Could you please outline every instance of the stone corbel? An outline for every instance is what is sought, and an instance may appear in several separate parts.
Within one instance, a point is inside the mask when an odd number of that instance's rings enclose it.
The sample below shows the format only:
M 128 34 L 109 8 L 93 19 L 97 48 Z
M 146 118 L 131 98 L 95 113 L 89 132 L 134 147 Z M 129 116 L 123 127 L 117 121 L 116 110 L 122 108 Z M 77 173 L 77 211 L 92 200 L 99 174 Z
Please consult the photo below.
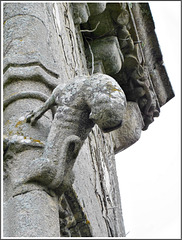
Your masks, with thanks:
M 106 3 L 102 2 L 96 3 L 90 3 L 92 2 L 88 3 L 88 5 L 90 12 L 91 16 L 93 16 L 97 15 L 101 13 L 105 10 L 106 6 Z
M 87 61 L 90 71 L 103 71 L 112 76 L 120 85 L 123 89 L 126 95 L 128 101 L 132 101 L 137 103 L 142 115 L 144 123 L 143 130 L 147 129 L 150 123 L 154 122 L 154 117 L 159 116 L 160 109 L 157 97 L 155 93 L 145 61 L 143 54 L 141 50 L 141 45 L 139 48 L 140 41 L 137 37 L 137 33 L 135 33 L 135 29 L 127 7 L 125 4 L 113 4 L 107 3 L 105 11 L 95 17 L 90 17 L 87 23 L 82 24 L 83 34 L 85 41 Z M 87 28 L 91 30 L 86 30 Z M 104 70 L 102 67 L 103 64 Z
M 94 16 L 99 14 L 105 10 L 106 4 L 107 3 L 72 3 L 71 5 L 72 7 L 74 23 L 76 24 L 80 24 L 84 23 L 88 21 L 89 16 Z
M 113 75 L 119 72 L 121 68 L 124 61 L 124 58 L 119 46 L 119 43 L 117 37 L 113 36 L 109 36 L 111 37 L 106 37 L 101 39 L 97 39 L 90 42 L 91 50 L 92 51 L 91 53 L 89 48 L 87 48 L 86 53 L 87 58 L 88 62 L 88 68 L 91 69 L 92 67 L 92 54 L 91 56 L 92 52 L 94 56 L 94 65 L 97 65 L 98 61 L 101 61 L 104 67 L 104 72 L 109 75 Z M 96 69 L 97 71 L 99 70 L 97 69 Z

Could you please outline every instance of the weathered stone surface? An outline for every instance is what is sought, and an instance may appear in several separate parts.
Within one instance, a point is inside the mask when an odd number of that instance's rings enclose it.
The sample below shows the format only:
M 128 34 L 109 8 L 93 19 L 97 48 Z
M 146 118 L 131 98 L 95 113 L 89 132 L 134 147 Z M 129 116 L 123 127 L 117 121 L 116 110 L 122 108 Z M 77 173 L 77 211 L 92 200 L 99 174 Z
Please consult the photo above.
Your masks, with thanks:
M 125 233 L 120 200 L 118 183 L 114 159 L 114 153 L 121 151 L 139 139 L 144 120 L 146 128 L 156 115 L 155 108 L 159 109 L 157 98 L 161 106 L 174 96 L 165 69 L 162 68 L 160 54 L 157 47 L 152 49 L 156 36 L 152 37 L 148 48 L 145 42 L 143 51 L 141 41 L 153 34 L 153 25 L 146 9 L 146 5 L 132 4 L 120 3 L 45 3 L 14 2 L 12 3 L 4 3 L 4 82 L 4 166 L 4 236 L 9 237 L 99 237 L 124 237 Z M 26 122 L 25 115 L 31 111 L 39 108 L 50 96 L 52 91 L 58 84 L 63 89 L 70 84 L 76 76 L 89 76 L 88 67 L 93 71 L 93 64 L 95 64 L 95 71 L 112 75 L 124 90 L 127 96 L 128 107 L 122 129 L 112 133 L 102 133 L 102 123 L 95 121 L 101 128 L 96 125 L 89 134 L 83 134 L 83 128 L 80 124 L 78 133 L 83 136 L 85 141 L 78 155 L 78 151 L 74 151 L 74 144 L 67 145 L 70 153 L 77 157 L 72 171 L 68 170 L 61 188 L 51 189 L 50 183 L 53 179 L 56 173 L 48 168 L 49 163 L 43 167 L 45 158 L 42 158 L 51 127 L 53 132 L 52 123 L 56 109 L 52 108 L 33 126 Z M 84 118 L 76 110 L 67 116 L 66 108 L 63 117 L 65 121 L 64 130 L 72 128 L 75 123 L 72 118 L 79 115 L 80 120 L 84 122 Z M 56 163 L 59 162 L 58 155 L 66 145 L 66 141 L 60 146 L 58 140 Z M 78 150 L 80 147 L 78 138 L 72 138 L 70 143 L 78 143 Z M 27 174 L 32 166 L 36 171 L 31 170 L 29 175 L 36 174 L 30 179 Z M 62 130 L 62 135 L 57 137 L 63 140 L 66 136 Z M 144 67 L 144 76 L 141 77 L 141 67 Z M 71 114 L 72 123 L 67 125 Z M 92 105 L 97 109 L 97 104 L 93 101 Z M 42 159 L 38 165 L 35 159 Z M 72 97 L 73 91 L 69 96 L 70 103 Z M 149 110 L 149 115 L 145 115 L 145 111 Z M 85 54 L 86 53 L 90 64 L 86 60 Z M 94 63 L 90 60 L 95 56 Z M 87 94 L 87 98 L 93 94 Z M 92 89 L 92 82 L 89 88 Z M 135 58 L 135 63 L 131 62 Z M 109 88 L 112 92 L 113 88 Z
M 87 73 L 85 61 L 80 61 L 83 57 L 83 49 L 81 49 L 81 42 L 77 42 L 78 32 L 75 28 L 68 4 L 22 3 L 8 3 L 4 5 L 4 109 L 4 133 L 6 136 L 4 154 L 4 195 L 5 207 L 4 212 L 5 220 L 12 219 L 13 228 L 11 228 L 8 221 L 4 235 L 8 236 L 17 236 L 26 237 L 35 236 L 60 237 L 59 229 L 58 212 L 51 211 L 51 201 L 44 202 L 41 194 L 46 195 L 45 198 L 54 195 L 50 190 L 35 182 L 24 184 L 25 170 L 30 167 L 34 159 L 41 157 L 44 144 L 49 132 L 52 119 L 51 112 L 47 112 L 45 116 L 34 128 L 29 125 L 23 117 L 30 111 L 36 108 L 46 100 L 55 86 L 59 83 L 63 84 L 68 81 L 70 77 L 80 72 Z M 36 210 L 36 203 L 32 207 L 32 218 L 39 219 L 40 223 L 26 225 L 26 216 L 23 218 L 13 210 L 13 204 L 16 204 L 15 196 L 18 196 L 22 205 L 26 205 L 25 192 L 27 197 L 29 192 L 34 194 L 40 206 L 42 201 L 41 215 L 38 211 L 33 212 L 34 207 Z M 66 27 L 62 28 L 60 22 L 64 23 Z M 49 218 L 45 215 L 47 210 Z M 68 14 L 64 15 L 65 10 Z M 54 226 L 51 226 L 51 220 Z M 8 207 L 12 204 L 12 208 Z M 57 220 L 52 221 L 51 218 Z M 49 230 L 50 226 L 53 230 Z M 67 47 L 66 43 L 70 46 Z
M 97 39 L 93 41 L 90 43 L 92 51 L 93 51 L 95 61 L 97 61 L 101 60 L 103 64 L 105 72 L 109 75 L 113 75 L 119 72 L 122 66 L 123 58 L 123 56 L 120 50 L 119 43 L 116 37 L 112 36 L 113 37 L 108 37 L 101 39 L 97 40 Z M 91 54 L 89 49 L 87 49 L 87 52 L 86 52 L 89 63 L 89 68 L 92 64 L 92 61 Z M 114 62 L 115 64 L 112 63 Z
M 73 186 L 74 189 L 77 194 L 80 203 L 86 214 L 88 220 L 90 224 L 92 231 L 93 237 L 97 237 L 112 236 L 118 237 L 125 236 L 123 221 L 121 213 L 122 213 L 119 191 L 119 189 L 114 158 L 114 147 L 112 138 L 111 133 L 103 133 L 96 125 L 90 134 L 88 138 L 85 142 L 78 156 L 77 163 L 72 170 L 75 174 L 75 180 Z M 87 172 L 87 175 L 84 173 Z
M 105 132 L 109 132 L 116 129 L 122 125 L 122 119 L 126 109 L 126 98 L 122 90 L 114 79 L 106 75 L 98 73 L 89 77 L 86 76 L 74 78 L 72 84 L 65 85 L 64 89 L 61 85 L 57 86 L 47 101 L 39 108 L 26 117 L 29 122 L 34 126 L 40 117 L 42 117 L 44 113 L 54 105 L 58 106 L 46 143 L 45 149 L 42 157 L 34 160 L 29 166 L 28 171 L 24 170 L 25 177 L 22 179 L 22 183 L 35 180 L 44 184 L 53 189 L 60 187 L 65 178 L 69 177 L 79 151 L 84 141 L 95 124 L 96 124 Z
M 164 105 L 168 100 L 174 96 L 165 68 L 162 65 L 162 56 L 154 29 L 154 25 L 148 4 L 143 4 L 111 3 L 107 3 L 106 8 L 102 13 L 95 16 L 90 16 L 87 22 L 81 25 L 82 30 L 85 42 L 88 63 L 88 67 L 92 68 L 92 72 L 96 72 L 93 66 L 95 67 L 94 60 L 101 61 L 104 67 L 104 71 L 116 79 L 126 94 L 128 101 L 132 101 L 138 103 L 143 118 L 144 124 L 143 130 L 147 130 L 149 125 L 154 121 L 154 118 L 159 116 L 160 110 L 160 106 Z M 118 41 L 119 45 L 118 53 L 121 52 L 122 63 L 119 67 L 120 62 L 114 58 L 117 56 L 112 44 L 107 45 L 108 40 L 114 38 Z M 103 69 L 96 66 L 97 71 L 103 71 Z
M 60 232 L 58 220 L 58 206 L 57 201 L 58 201 L 56 197 L 52 197 L 43 191 L 35 190 L 30 192 L 29 192 L 12 197 L 7 200 L 4 204 L 4 237 L 35 237 L 33 238 L 42 237 L 60 237 Z
M 75 24 L 79 24 L 84 23 L 88 21 L 88 18 L 90 15 L 89 7 L 88 7 L 87 3 L 76 3 L 72 4 L 73 15 Z
M 55 70 L 55 58 L 52 53 L 52 49 L 50 49 L 50 36 L 48 32 L 48 17 L 43 9 L 45 9 L 46 5 L 42 3 L 36 4 L 36 11 L 32 11 L 35 9 L 35 3 L 28 4 L 18 3 L 19 4 L 14 3 L 12 4 L 6 3 L 4 6 L 4 50 L 4 72 L 10 67 L 18 67 L 19 65 L 26 64 L 27 66 L 31 64 L 40 66 L 44 68 L 51 74 L 56 77 L 57 77 Z M 41 41 L 41 39 L 45 39 L 45 41 Z
M 85 29 L 88 29 L 89 26 L 89 29 L 96 29 L 90 34 L 86 32 L 86 36 L 87 36 L 91 35 L 94 38 L 98 38 L 106 36 L 112 36 L 114 31 L 115 34 L 115 27 L 112 19 L 108 10 L 106 8 L 105 11 L 100 14 L 99 14 L 95 16 L 90 16 L 89 20 L 88 18 L 88 23 L 83 25 L 84 30 Z M 96 27 L 97 25 L 97 29 Z
M 106 6 L 106 3 L 102 2 L 98 2 L 100 3 L 88 3 L 88 5 L 90 12 L 91 15 L 97 15 L 101 13 L 105 10 Z
M 114 148 L 115 154 L 116 154 L 125 149 L 129 147 L 137 141 L 138 141 L 141 135 L 142 130 L 144 126 L 143 118 L 142 118 L 140 110 L 137 104 L 133 102 L 127 102 L 127 109 L 123 119 L 123 125 L 118 129 L 112 132 L 111 135 L 113 139 L 114 144 Z
M 76 195 L 68 188 L 65 196 L 71 216 L 72 220 L 67 219 L 66 225 L 64 228 L 64 217 L 60 218 L 60 211 L 56 210 L 60 204 L 57 202 L 55 193 L 39 182 L 35 181 L 25 182 L 26 176 L 25 172 L 32 166 L 37 158 L 41 158 L 47 137 L 49 133 L 54 110 L 47 112 L 38 122 L 34 127 L 26 122 L 24 116 L 30 111 L 38 108 L 50 95 L 57 84 L 62 84 L 63 87 L 71 81 L 75 75 L 83 75 L 88 74 L 84 52 L 82 37 L 78 27 L 74 25 L 71 10 L 68 3 L 42 3 L 38 4 L 34 3 L 7 3 L 4 7 L 4 45 L 4 127 L 5 141 L 4 152 L 4 235 L 7 237 L 58 237 L 63 234 L 63 230 L 58 231 L 60 224 L 62 229 L 68 229 L 68 236 L 106 236 L 111 235 L 108 225 L 108 220 L 104 220 L 101 213 L 97 220 L 92 212 L 92 205 L 89 206 L 87 211 L 77 194 L 76 188 Z M 123 234 L 122 212 L 116 208 L 114 214 L 120 217 L 113 217 L 109 225 L 117 225 L 118 229 L 113 230 L 112 234 L 120 236 Z M 93 191 L 89 198 L 99 200 L 94 191 Z M 84 172 L 85 178 L 89 171 L 93 171 L 93 167 Z M 66 183 L 71 184 L 72 178 L 70 175 L 70 179 L 66 179 Z M 87 216 L 87 215 L 92 215 L 92 225 Z M 97 210 L 101 209 L 101 205 L 97 201 Z M 85 152 L 86 156 L 90 146 L 87 145 Z M 87 164 L 80 154 L 81 161 Z M 119 189 L 116 182 L 115 188 L 119 191 Z M 102 201 L 105 201 L 105 193 Z M 99 156 L 96 161 L 100 161 Z M 77 211 L 74 211 L 76 205 Z M 19 208 L 23 210 L 18 212 Z M 104 146 L 104 142 L 100 145 Z M 74 201 L 70 201 L 73 197 Z
M 95 73 L 101 73 L 105 74 L 105 71 L 103 63 L 100 59 L 99 61 L 94 61 L 94 65 L 92 66 L 90 66 L 89 71 L 90 74 L 92 74 L 92 72 Z

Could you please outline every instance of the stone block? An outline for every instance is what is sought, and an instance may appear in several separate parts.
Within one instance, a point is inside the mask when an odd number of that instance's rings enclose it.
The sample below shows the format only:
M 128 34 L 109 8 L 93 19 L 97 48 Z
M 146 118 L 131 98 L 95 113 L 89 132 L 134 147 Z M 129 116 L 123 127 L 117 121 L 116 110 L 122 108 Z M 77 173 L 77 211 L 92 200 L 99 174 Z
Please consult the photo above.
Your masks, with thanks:
M 92 33 L 92 37 L 96 38 L 106 36 L 111 36 L 115 30 L 115 25 L 114 27 L 113 21 L 108 10 L 106 9 L 105 11 L 100 14 L 91 16 L 89 18 L 88 23 L 91 30 L 94 29 L 95 29 Z M 96 27 L 97 25 L 97 29 Z
M 93 67 L 90 62 L 88 65 L 88 67 L 90 75 L 92 74 L 92 70 L 94 74 L 95 73 L 101 73 L 105 74 L 105 70 L 103 64 L 104 63 L 100 60 L 95 62 L 94 63 L 94 69 L 91 68 Z
M 104 11 L 106 7 L 106 3 L 102 2 L 98 3 L 88 3 L 89 11 L 90 9 L 90 14 L 94 16 L 99 14 L 103 12 Z
M 111 75 L 115 74 L 119 72 L 122 66 L 123 58 L 123 54 L 122 54 L 120 49 L 119 44 L 117 37 L 113 36 L 111 37 L 106 37 L 101 39 L 97 39 L 91 42 L 90 43 L 92 51 L 94 55 L 94 60 L 97 61 L 101 60 L 104 66 L 104 67 L 106 74 Z M 91 63 L 91 56 L 89 48 L 87 48 L 86 53 L 86 54 L 88 57 L 89 62 Z
M 123 125 L 118 129 L 112 132 L 111 133 L 114 143 L 115 154 L 119 153 L 120 152 L 129 147 L 137 141 L 139 140 L 141 134 L 142 128 L 143 130 L 144 124 L 143 119 L 139 108 L 137 103 L 133 102 L 128 102 L 127 105 L 127 109 L 123 119 Z
M 75 24 L 79 24 L 84 23 L 88 21 L 88 18 L 90 15 L 89 7 L 88 7 L 87 3 L 73 3 L 72 6 L 73 12 L 74 22 Z

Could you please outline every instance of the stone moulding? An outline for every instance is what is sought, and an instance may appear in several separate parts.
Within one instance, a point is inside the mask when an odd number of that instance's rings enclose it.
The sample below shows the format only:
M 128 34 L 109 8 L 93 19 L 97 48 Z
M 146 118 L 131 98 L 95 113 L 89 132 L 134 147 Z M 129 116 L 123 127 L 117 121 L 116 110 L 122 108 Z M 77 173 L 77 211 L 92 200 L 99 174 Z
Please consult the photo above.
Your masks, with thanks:
M 6 68 L 5 66 L 5 68 L 3 78 L 3 84 L 4 88 L 5 86 L 13 81 L 20 80 L 32 79 L 32 81 L 36 81 L 36 79 L 40 79 L 38 80 L 41 81 L 46 85 L 52 90 L 57 86 L 56 82 L 54 85 L 54 83 L 59 77 L 59 75 L 48 70 L 40 63 L 41 64 L 34 62 L 36 63 L 29 64 L 10 66 Z
M 19 100 L 19 99 L 30 98 L 35 98 L 40 100 L 44 102 L 48 99 L 48 96 L 42 93 L 34 91 L 31 91 L 27 92 L 22 92 L 15 94 L 7 99 L 4 100 L 3 105 L 3 107 L 4 111 L 6 107 L 13 102 Z
M 160 107 L 161 107 L 171 99 L 174 97 L 174 93 L 168 76 L 163 62 L 163 59 L 159 43 L 157 37 L 155 33 L 155 26 L 150 9 L 150 5 L 146 3 L 142 3 L 144 4 L 132 4 L 132 8 L 130 7 L 131 16 L 133 16 L 133 20 L 137 29 L 138 37 L 141 41 L 141 44 L 144 57 L 146 65 L 148 66 L 148 70 L 153 86 L 154 90 L 156 93 Z
M 20 74 L 20 78 L 22 74 L 21 70 L 22 66 L 25 72 L 25 77 L 26 75 L 26 71 L 28 74 L 28 69 L 30 73 L 30 71 L 29 67 L 34 67 L 31 69 L 32 73 L 34 71 L 41 71 L 41 69 L 44 70 L 45 73 L 49 74 L 50 77 L 58 78 L 60 76 L 56 72 L 49 69 L 42 64 L 41 61 L 35 59 L 35 60 L 29 62 L 23 63 L 17 63 L 17 59 L 16 58 L 14 63 L 12 59 L 11 59 L 10 63 L 9 61 L 10 60 L 5 58 L 3 66 L 3 73 L 4 75 L 8 69 L 10 72 L 9 71 L 8 75 L 15 74 Z M 16 71 L 12 71 L 16 69 L 18 71 L 14 72 Z M 6 75 L 5 74 L 5 79 L 6 79 Z M 40 69 L 37 68 L 40 67 Z

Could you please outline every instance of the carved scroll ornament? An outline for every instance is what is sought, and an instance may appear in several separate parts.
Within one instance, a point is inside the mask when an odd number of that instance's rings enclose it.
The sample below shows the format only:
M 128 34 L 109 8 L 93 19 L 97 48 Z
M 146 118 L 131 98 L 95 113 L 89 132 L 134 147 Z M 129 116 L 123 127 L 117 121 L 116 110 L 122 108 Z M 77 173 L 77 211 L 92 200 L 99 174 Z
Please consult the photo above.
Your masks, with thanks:
M 103 74 L 95 74 L 91 76 L 84 76 L 75 78 L 72 83 L 65 86 L 58 85 L 54 90 L 52 94 L 45 104 L 38 109 L 32 112 L 26 117 L 28 122 L 32 125 L 36 124 L 39 118 L 50 108 L 55 105 L 58 107 L 52 123 L 42 158 L 39 158 L 32 161 L 29 171 L 24 179 L 24 182 L 37 181 L 47 185 L 50 189 L 56 189 L 60 186 L 70 181 L 72 173 L 72 169 L 80 149 L 92 128 L 93 128 L 96 123 L 104 132 L 109 132 L 118 128 L 121 126 L 123 117 L 126 107 L 126 98 L 123 91 L 114 79 L 107 75 Z

